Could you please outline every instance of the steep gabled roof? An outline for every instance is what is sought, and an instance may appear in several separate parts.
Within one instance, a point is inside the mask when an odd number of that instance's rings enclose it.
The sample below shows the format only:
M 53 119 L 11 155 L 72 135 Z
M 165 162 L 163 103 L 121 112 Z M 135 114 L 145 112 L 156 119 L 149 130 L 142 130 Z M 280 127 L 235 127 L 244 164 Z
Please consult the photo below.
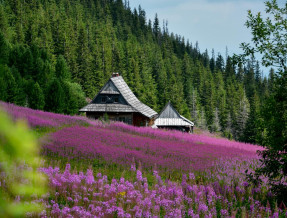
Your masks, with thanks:
M 115 112 L 138 112 L 149 118 L 151 118 L 157 115 L 157 112 L 156 112 L 148 106 L 139 101 L 138 99 L 127 85 L 122 76 L 118 76 L 114 77 L 111 77 L 109 80 L 96 96 L 92 102 L 80 110 L 80 112 L 94 111 Z M 116 104 L 108 104 L 110 105 L 102 104 L 98 104 L 94 103 L 94 101 L 97 97 L 100 94 L 121 94 L 123 98 L 124 98 L 128 105 Z
M 182 116 L 181 116 L 171 104 L 169 101 L 168 103 L 161 112 L 158 117 L 155 121 L 155 125 L 158 126 L 194 126 L 194 123 Z
M 169 101 L 160 113 L 158 117 L 159 118 L 180 118 L 181 115 L 179 114 L 175 108 L 171 105 L 170 101 Z
M 134 108 L 145 116 L 150 118 L 153 117 L 157 115 L 157 112 L 156 112 L 148 106 L 139 101 L 138 99 L 131 90 L 128 86 L 126 82 L 124 80 L 122 76 L 116 76 L 118 77 L 113 77 L 109 79 L 114 83 L 114 84 L 128 104 Z

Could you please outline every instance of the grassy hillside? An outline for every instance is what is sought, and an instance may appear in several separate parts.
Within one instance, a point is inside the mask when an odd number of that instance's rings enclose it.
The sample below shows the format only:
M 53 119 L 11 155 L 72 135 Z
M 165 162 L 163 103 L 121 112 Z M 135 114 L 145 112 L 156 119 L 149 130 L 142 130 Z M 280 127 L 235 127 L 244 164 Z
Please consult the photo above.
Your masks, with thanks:
M 95 216 L 106 217 L 145 217 L 149 216 L 168 217 L 196 217 L 261 216 L 265 217 L 279 215 L 284 217 L 286 212 L 283 208 L 277 208 L 275 199 L 265 183 L 255 187 L 246 180 L 245 171 L 252 172 L 259 164 L 256 151 L 262 147 L 199 134 L 190 134 L 173 131 L 167 131 L 142 127 L 135 127 L 120 123 L 105 123 L 89 120 L 84 117 L 68 116 L 29 109 L 1 102 L 1 107 L 15 119 L 26 119 L 32 130 L 38 134 L 41 143 L 42 157 L 45 161 L 44 167 L 39 170 L 45 173 L 49 180 L 49 193 L 39 200 L 45 204 L 45 209 L 41 214 L 56 217 L 60 216 L 89 217 Z M 5 185 L 5 175 L 1 175 L 0 182 Z

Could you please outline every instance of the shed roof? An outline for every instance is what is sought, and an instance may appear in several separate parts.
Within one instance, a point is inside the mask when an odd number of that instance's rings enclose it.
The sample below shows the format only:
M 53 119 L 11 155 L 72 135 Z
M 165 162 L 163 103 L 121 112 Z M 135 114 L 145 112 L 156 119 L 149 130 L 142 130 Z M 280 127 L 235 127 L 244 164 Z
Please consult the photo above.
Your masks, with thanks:
M 180 120 L 181 116 L 177 111 L 177 110 L 171 105 L 170 100 L 165 106 L 161 112 L 160 113 L 158 117 L 159 118 L 179 118 Z
M 171 104 L 169 101 L 167 104 L 161 112 L 158 117 L 155 121 L 155 125 L 158 126 L 194 126 L 194 123 L 186 118 L 179 114 L 176 110 Z
M 101 93 L 102 94 L 121 94 L 123 98 L 124 98 L 128 105 L 116 104 L 97 104 L 93 103 L 93 102 L 81 109 L 80 112 L 94 111 L 96 112 L 100 111 L 109 112 L 138 112 L 149 118 L 151 118 L 157 115 L 157 112 L 156 112 L 148 106 L 139 101 L 138 99 L 127 85 L 122 76 L 114 76 L 116 77 L 111 77 L 95 98 Z

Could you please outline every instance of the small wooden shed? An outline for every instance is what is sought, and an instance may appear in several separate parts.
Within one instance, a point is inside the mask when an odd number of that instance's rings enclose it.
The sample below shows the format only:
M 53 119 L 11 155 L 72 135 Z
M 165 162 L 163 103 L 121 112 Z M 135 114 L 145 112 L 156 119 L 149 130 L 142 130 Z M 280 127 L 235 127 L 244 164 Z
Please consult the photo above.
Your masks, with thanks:
M 127 85 L 122 76 L 117 73 L 113 73 L 112 77 L 108 81 L 99 92 L 91 102 L 86 106 L 79 110 L 81 112 L 86 112 L 86 116 L 90 118 L 97 119 L 104 116 L 104 114 L 107 114 L 110 120 L 119 121 L 125 122 L 125 123 L 137 126 L 152 126 L 157 115 L 157 112 L 156 112 L 148 106 L 139 101 L 138 99 Z
M 179 114 L 176 109 L 172 106 L 170 102 L 167 103 L 167 104 L 161 112 L 158 117 L 155 121 L 154 126 L 156 126 L 158 128 L 163 128 L 167 129 L 180 130 L 180 131 L 192 133 L 193 131 L 193 129 L 194 123 L 186 118 Z

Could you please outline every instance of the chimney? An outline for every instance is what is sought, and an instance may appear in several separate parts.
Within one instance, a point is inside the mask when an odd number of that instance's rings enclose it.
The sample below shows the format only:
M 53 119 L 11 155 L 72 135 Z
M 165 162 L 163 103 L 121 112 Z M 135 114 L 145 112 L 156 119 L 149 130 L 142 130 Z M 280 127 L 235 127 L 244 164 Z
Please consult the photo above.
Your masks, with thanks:
M 120 73 L 116 72 L 112 74 L 112 77 L 118 77 L 120 75 L 118 74 Z

